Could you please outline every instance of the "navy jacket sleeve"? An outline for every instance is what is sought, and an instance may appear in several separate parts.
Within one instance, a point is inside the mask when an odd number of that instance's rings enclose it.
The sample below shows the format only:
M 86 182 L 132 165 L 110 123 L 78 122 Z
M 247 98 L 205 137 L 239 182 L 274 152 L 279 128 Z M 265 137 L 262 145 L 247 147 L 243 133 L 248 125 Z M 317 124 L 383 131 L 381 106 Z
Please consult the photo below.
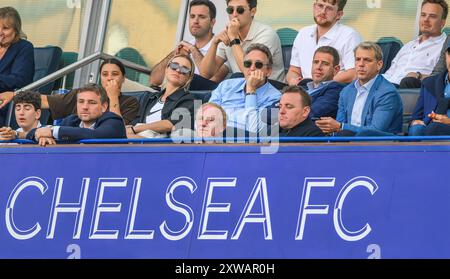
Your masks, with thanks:
M 310 117 L 315 118 L 325 117 L 329 117 L 336 118 L 337 113 L 338 109 L 338 103 L 341 90 L 345 87 L 345 84 L 333 83 L 324 88 L 323 92 L 318 92 L 317 97 L 312 96 L 313 98 Z
M 85 139 L 123 138 L 126 138 L 126 131 L 124 123 L 122 118 L 115 114 L 110 112 L 106 112 L 98 121 L 98 123 L 94 129 L 83 128 L 77 127 L 64 126 L 64 121 L 61 125 L 59 132 L 59 140 L 68 141 L 75 141 Z
M 34 48 L 32 44 L 25 40 L 20 40 L 20 41 L 10 46 L 2 60 L 6 64 L 0 66 L 0 92 L 11 91 L 21 88 L 31 83 L 33 79 L 35 69 L 34 58 Z
M 416 103 L 414 110 L 412 114 L 412 120 L 420 120 L 424 121 L 425 120 L 424 113 L 424 96 L 426 88 L 425 88 L 423 84 L 422 85 L 419 97 Z

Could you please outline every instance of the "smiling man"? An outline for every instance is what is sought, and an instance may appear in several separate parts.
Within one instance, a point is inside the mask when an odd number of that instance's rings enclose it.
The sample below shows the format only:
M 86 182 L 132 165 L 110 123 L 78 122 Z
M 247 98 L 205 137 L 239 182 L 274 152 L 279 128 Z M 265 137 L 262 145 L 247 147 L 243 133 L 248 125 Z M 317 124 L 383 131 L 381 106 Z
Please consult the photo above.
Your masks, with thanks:
M 126 138 L 126 131 L 123 119 L 119 116 L 113 113 L 108 111 L 108 99 L 106 91 L 102 87 L 95 84 L 89 84 L 84 87 L 80 88 L 77 94 L 77 115 L 72 115 L 64 119 L 60 126 L 46 127 L 31 130 L 25 138 L 37 141 L 40 145 L 44 146 L 48 144 L 55 144 L 55 140 L 72 141 L 76 141 L 84 139 L 105 138 Z
M 440 51 L 446 38 L 445 33 L 442 33 L 442 28 L 445 26 L 448 13 L 448 6 L 445 0 L 425 0 L 422 2 L 419 26 L 419 37 L 403 46 L 396 56 L 393 60 L 391 66 L 384 75 L 386 79 L 402 88 L 421 88 L 422 80 L 430 75 L 439 58 Z
M 381 48 L 376 43 L 370 42 L 363 42 L 356 47 L 354 51 L 357 80 L 345 87 L 342 91 L 339 100 L 337 117 L 336 120 L 330 117 L 323 117 L 316 121 L 316 125 L 326 134 L 333 134 L 349 136 L 384 136 L 393 135 L 401 132 L 402 128 L 403 105 L 399 93 L 393 84 L 388 81 L 379 73 L 383 65 Z

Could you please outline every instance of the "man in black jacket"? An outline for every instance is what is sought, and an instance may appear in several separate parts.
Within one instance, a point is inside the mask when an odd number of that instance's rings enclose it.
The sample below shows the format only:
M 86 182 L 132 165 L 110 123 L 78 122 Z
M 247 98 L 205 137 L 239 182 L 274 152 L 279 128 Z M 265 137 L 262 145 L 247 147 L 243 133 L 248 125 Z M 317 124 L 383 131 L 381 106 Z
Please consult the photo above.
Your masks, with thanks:
M 106 91 L 101 87 L 95 84 L 89 84 L 84 87 L 79 89 L 77 96 L 77 115 L 72 115 L 64 119 L 60 126 L 45 127 L 31 130 L 27 135 L 27 139 L 38 141 L 41 146 L 49 144 L 55 144 L 55 140 L 70 141 L 76 141 L 84 139 L 107 138 L 126 138 L 126 131 L 123 119 L 119 116 L 113 113 L 108 111 L 108 99 Z
M 280 137 L 316 137 L 325 136 L 322 132 L 309 117 L 311 110 L 311 96 L 298 86 L 288 86 L 283 90 L 283 94 L 280 100 L 279 107 L 279 115 Z

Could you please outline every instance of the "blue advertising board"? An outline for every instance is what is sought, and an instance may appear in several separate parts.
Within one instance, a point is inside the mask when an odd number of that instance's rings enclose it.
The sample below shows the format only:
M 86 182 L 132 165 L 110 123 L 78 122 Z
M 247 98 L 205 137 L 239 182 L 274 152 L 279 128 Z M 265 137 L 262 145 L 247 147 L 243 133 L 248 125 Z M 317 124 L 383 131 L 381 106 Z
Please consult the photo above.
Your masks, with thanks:
M 283 145 L 273 154 L 263 154 L 259 146 L 197 145 L 174 145 L 69 146 L 49 148 L 31 148 L 9 147 L 0 149 L 1 180 L 0 185 L 0 258 L 136 258 L 183 259 L 198 258 L 225 259 L 379 258 L 450 258 L 450 186 L 445 174 L 450 162 L 450 145 L 416 145 L 403 146 L 321 145 Z

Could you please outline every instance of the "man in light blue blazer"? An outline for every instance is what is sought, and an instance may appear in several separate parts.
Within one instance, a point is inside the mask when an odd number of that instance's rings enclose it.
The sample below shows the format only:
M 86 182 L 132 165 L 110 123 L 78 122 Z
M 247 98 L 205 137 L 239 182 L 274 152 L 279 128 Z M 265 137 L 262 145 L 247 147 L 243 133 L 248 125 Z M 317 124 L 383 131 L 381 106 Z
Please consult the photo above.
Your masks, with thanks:
M 394 135 L 402 131 L 403 104 L 395 86 L 388 81 L 382 76 L 379 73 L 383 65 L 381 48 L 376 43 L 368 42 L 363 42 L 355 48 L 355 67 L 357 74 L 357 79 L 342 90 L 340 95 L 336 120 L 329 117 L 323 117 L 316 121 L 316 125 L 326 134 L 330 134 L 352 136 L 385 136 Z

